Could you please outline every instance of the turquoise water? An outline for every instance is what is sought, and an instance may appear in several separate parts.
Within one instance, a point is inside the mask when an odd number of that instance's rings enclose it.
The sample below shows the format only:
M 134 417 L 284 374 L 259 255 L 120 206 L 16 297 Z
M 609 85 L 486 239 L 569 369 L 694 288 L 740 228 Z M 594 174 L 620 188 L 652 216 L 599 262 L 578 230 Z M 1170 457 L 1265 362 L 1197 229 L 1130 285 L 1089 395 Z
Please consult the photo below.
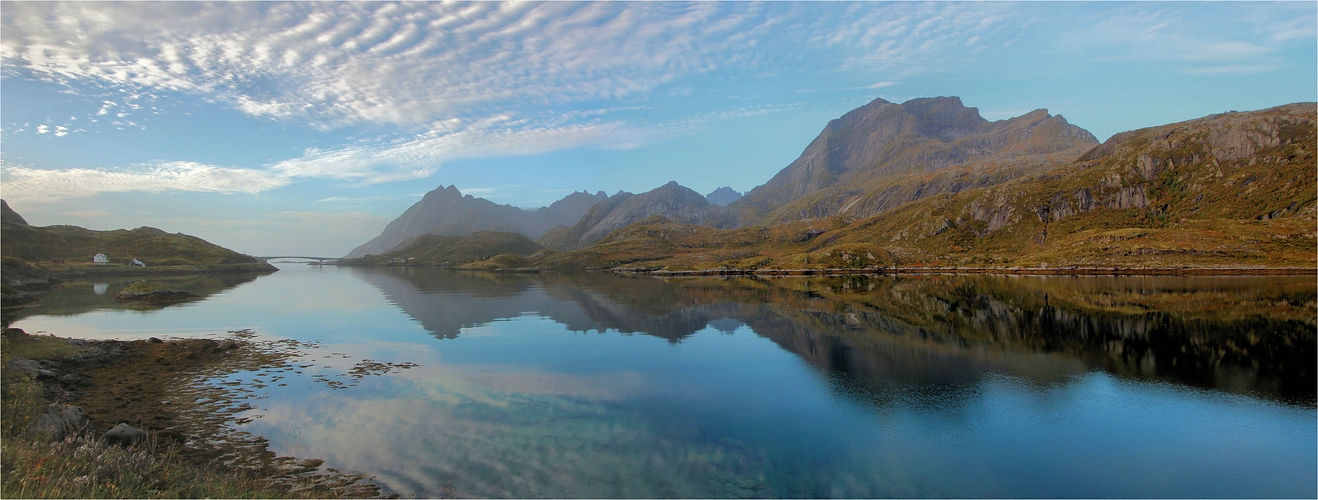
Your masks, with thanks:
M 944 277 L 904 278 L 660 279 L 599 274 L 479 275 L 418 268 L 366 270 L 284 264 L 282 272 L 211 285 L 204 300 L 147 312 L 121 310 L 110 298 L 122 283 L 69 282 L 38 307 L 23 310 L 12 326 L 64 336 L 127 339 L 154 336 L 206 336 L 249 327 L 264 338 L 317 342 L 303 354 L 304 372 L 253 392 L 253 421 L 242 428 L 266 437 L 279 453 L 326 459 L 327 466 L 370 473 L 388 492 L 434 497 L 450 484 L 458 496 L 499 497 L 1318 497 L 1318 443 L 1315 407 L 1315 282 L 1314 278 L 1178 278 Z M 365 361 L 416 365 L 354 379 L 347 374 Z

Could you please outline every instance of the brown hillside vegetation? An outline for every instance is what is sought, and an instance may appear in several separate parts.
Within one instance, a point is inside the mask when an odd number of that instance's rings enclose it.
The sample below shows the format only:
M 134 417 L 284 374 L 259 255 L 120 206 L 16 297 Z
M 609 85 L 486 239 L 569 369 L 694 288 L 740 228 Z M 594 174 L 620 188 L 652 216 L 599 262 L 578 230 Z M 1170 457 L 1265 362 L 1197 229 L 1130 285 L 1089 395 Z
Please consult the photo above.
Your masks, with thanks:
M 379 255 L 370 255 L 360 258 L 340 260 L 339 265 L 359 266 L 384 265 L 453 265 L 486 259 L 497 255 L 510 254 L 517 256 L 526 256 L 543 249 L 540 245 L 520 234 L 511 232 L 480 231 L 463 236 L 429 234 L 420 236 L 399 249 Z
M 934 267 L 1175 269 L 1182 268 L 1217 269 L 1315 268 L 1315 142 L 1315 104 L 1299 103 L 1253 112 L 1230 113 L 1119 134 L 1068 165 L 988 187 L 920 199 L 875 216 L 854 221 L 843 216 L 805 220 L 772 226 L 721 230 L 652 218 L 613 232 L 597 244 L 580 250 L 544 255 L 531 264 L 549 268 L 635 268 L 680 270 L 869 269 Z
M 178 233 L 170 233 L 151 227 L 141 227 L 130 230 L 97 231 L 69 225 L 56 225 L 43 227 L 31 226 L 5 205 L 7 215 L 0 227 L 4 256 L 32 262 L 50 263 L 51 259 L 62 258 L 70 265 L 91 264 L 93 256 L 98 253 L 105 253 L 113 264 L 129 265 L 134 257 L 153 267 L 166 266 L 226 266 L 245 265 L 253 270 L 272 270 L 255 258 L 211 243 L 197 237 Z

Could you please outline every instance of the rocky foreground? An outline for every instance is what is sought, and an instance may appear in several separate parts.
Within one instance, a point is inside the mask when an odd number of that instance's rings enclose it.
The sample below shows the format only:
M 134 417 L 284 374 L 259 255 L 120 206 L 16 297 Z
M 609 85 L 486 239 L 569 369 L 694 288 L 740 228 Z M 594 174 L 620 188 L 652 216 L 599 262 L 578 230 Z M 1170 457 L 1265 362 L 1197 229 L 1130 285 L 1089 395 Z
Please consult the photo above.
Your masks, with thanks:
M 195 339 L 120 341 L 93 341 L 29 335 L 18 329 L 4 330 L 5 435 L 4 497 L 57 496 L 173 497 L 182 496 L 339 497 L 379 496 L 379 489 L 363 476 L 322 469 L 320 461 L 275 456 L 262 438 L 233 429 L 238 413 L 251 408 L 240 402 L 238 388 L 212 386 L 201 382 L 238 371 L 281 370 L 301 346 L 291 342 L 257 342 L 250 331 L 237 331 L 219 339 Z M 163 477 L 127 479 L 141 474 L 113 470 L 115 464 L 162 471 Z M 177 477 L 194 477 L 177 471 L 220 471 L 218 480 L 207 473 L 177 485 Z M 42 473 L 46 469 L 62 464 L 79 475 Z M 218 490 L 205 488 L 191 482 L 219 483 Z M 106 456 L 120 457 L 107 463 Z

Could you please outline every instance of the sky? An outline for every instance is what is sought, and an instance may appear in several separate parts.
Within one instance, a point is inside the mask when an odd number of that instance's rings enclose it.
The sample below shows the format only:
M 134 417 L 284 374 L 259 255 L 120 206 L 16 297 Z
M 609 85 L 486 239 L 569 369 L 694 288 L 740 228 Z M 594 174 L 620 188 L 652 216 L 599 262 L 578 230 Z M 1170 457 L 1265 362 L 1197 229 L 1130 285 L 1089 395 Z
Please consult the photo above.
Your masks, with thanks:
M 957 96 L 992 121 L 1046 108 L 1104 140 L 1116 133 L 1234 110 L 1243 111 L 1318 99 L 1318 2 L 1271 2 L 940 2 L 338 3 L 0 2 L 0 195 L 33 225 L 71 224 L 99 230 L 148 226 L 194 235 L 250 255 L 340 256 L 373 237 L 430 189 L 453 184 L 464 193 L 524 208 L 542 207 L 575 191 L 644 192 L 674 180 L 703 194 L 723 185 L 747 192 L 793 161 L 829 120 L 879 97 L 896 103 L 918 97 Z

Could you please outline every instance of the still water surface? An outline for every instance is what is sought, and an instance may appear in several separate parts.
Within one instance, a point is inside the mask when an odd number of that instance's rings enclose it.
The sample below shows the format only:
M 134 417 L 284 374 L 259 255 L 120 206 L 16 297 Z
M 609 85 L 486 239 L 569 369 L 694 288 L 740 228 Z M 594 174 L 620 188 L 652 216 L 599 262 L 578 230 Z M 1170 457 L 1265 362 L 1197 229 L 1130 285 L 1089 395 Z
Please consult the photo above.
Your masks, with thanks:
M 1318 497 L 1318 426 L 1315 422 L 1315 305 L 1318 292 L 1314 277 L 1224 278 L 987 277 L 718 279 L 661 279 L 598 274 L 484 275 L 427 269 L 346 269 L 285 264 L 273 276 L 194 279 L 175 285 L 208 296 L 200 301 L 148 312 L 123 310 L 111 298 L 126 282 L 71 282 L 9 321 L 28 331 L 87 338 L 196 337 L 249 327 L 265 338 L 317 342 L 302 357 L 303 373 L 252 393 L 254 420 L 243 429 L 267 437 L 277 452 L 325 459 L 327 466 L 371 473 L 387 492 L 434 496 L 450 485 L 462 497 Z M 346 375 L 367 361 L 418 365 L 357 379 Z

